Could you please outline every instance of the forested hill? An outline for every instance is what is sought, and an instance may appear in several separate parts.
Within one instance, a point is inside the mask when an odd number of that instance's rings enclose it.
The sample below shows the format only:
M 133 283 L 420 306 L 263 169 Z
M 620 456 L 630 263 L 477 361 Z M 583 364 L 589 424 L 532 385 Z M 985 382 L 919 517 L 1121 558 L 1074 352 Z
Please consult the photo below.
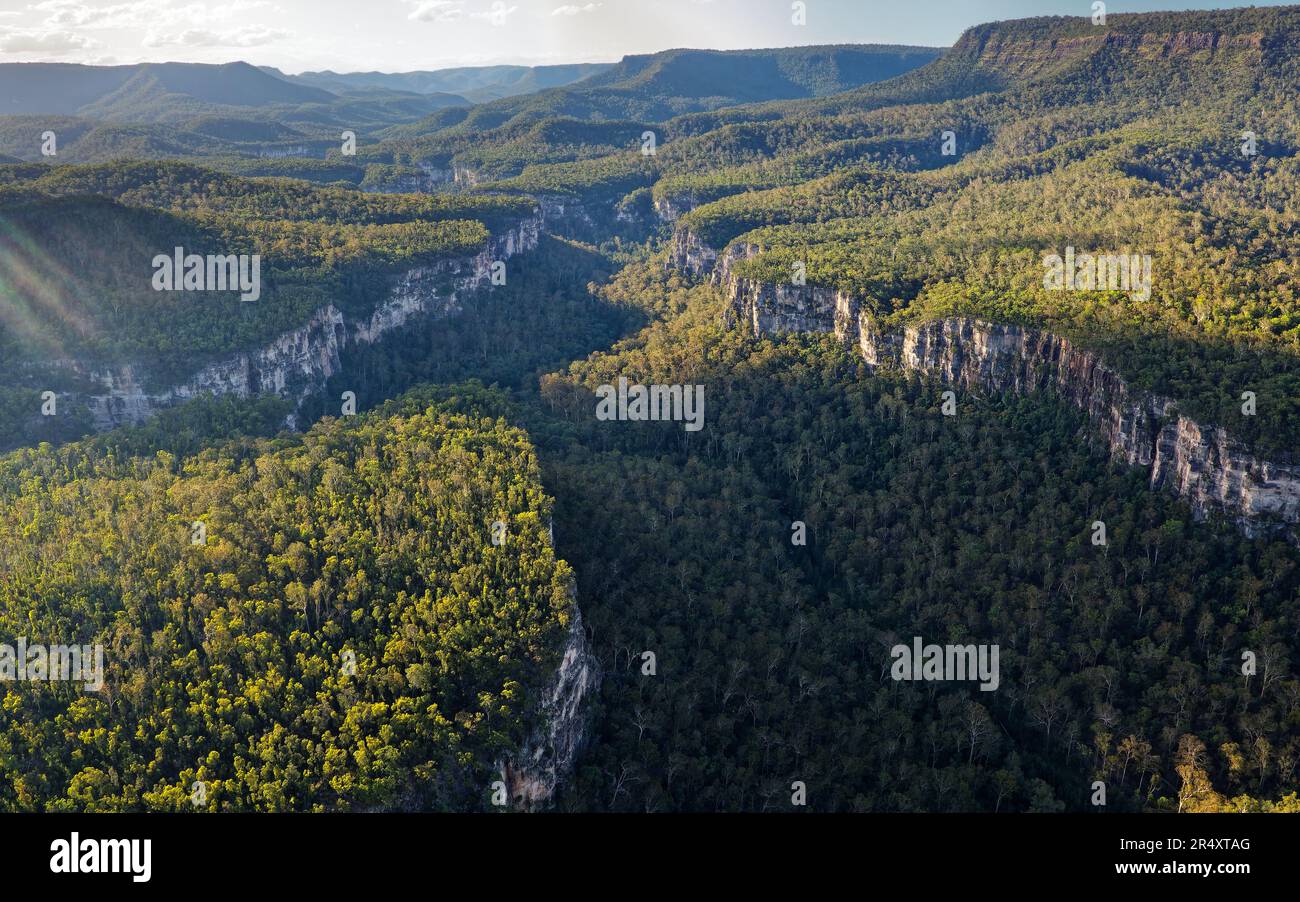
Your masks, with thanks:
M 0 84 L 5 85 L 0 100 L 0 114 L 63 114 L 122 121 L 154 121 L 179 108 L 187 106 L 192 114 L 203 107 L 250 107 L 327 102 L 335 98 L 329 91 L 280 80 L 244 62 L 219 65 L 184 63 L 149 63 L 130 66 L 92 66 L 44 63 L 22 63 L 0 64 Z
M 14 810 L 490 810 L 497 762 L 515 755 L 537 724 L 540 694 L 558 664 L 573 612 L 571 570 L 553 555 L 547 534 L 551 503 L 541 490 L 536 455 L 524 434 L 500 421 L 413 396 L 365 417 L 326 420 L 303 435 L 215 444 L 194 458 L 165 452 L 134 455 L 121 434 L 48 453 L 24 452 L 0 459 L 0 635 L 102 647 L 98 682 L 7 684 L 0 724 L 0 809 Z
M 740 51 L 670 50 L 650 55 L 627 57 L 617 66 L 570 86 L 506 99 L 475 109 L 469 121 L 502 125 L 515 117 L 568 116 L 585 119 L 659 120 L 683 113 L 716 109 L 751 102 L 827 95 L 887 79 L 923 65 L 940 56 L 943 51 L 935 48 L 847 45 Z
M 299 388 L 292 383 L 332 364 L 332 352 L 321 343 L 346 323 L 368 322 L 374 311 L 391 299 L 401 279 L 414 270 L 428 274 L 425 281 L 402 289 L 405 306 L 442 309 L 453 303 L 458 282 L 487 277 L 477 258 L 495 244 L 503 257 L 519 244 L 510 237 L 535 218 L 535 203 L 525 198 L 490 195 L 379 195 L 280 179 L 247 179 L 175 162 L 125 162 L 85 167 L 27 164 L 0 167 L 0 384 L 7 386 L 0 417 L 6 424 L 6 442 L 22 444 L 29 433 L 57 439 L 84 428 L 67 397 L 103 395 L 127 378 L 127 389 L 163 394 L 214 361 L 278 347 L 274 387 L 286 394 Z M 242 257 L 242 276 L 257 274 L 256 298 L 232 283 L 158 286 L 157 258 L 174 256 L 177 247 L 203 260 L 205 277 L 212 260 Z M 240 365 L 204 388 L 219 391 L 260 391 Z M 34 420 L 43 389 L 63 395 L 66 416 Z M 331 309 L 341 320 L 320 326 L 312 343 L 303 337 L 285 344 L 284 335 L 302 331 Z
M 805 108 L 830 113 L 888 105 L 942 102 L 991 91 L 1000 92 L 1033 84 L 1054 85 L 1054 103 L 1063 104 L 1088 97 L 1098 100 L 1126 82 L 1147 82 L 1146 94 L 1163 90 L 1175 105 L 1198 100 L 1171 93 L 1184 76 L 1206 71 L 1207 65 L 1223 77 L 1260 64 L 1259 76 L 1267 81 L 1295 79 L 1297 6 L 1180 13 L 1109 14 L 1104 25 L 1094 25 L 1088 17 L 1047 17 L 986 23 L 968 29 L 940 60 L 885 84 L 864 87 L 853 93 Z M 1153 78 L 1175 78 L 1161 86 Z M 1195 71 L 1182 73 L 1184 65 Z
M 354 92 L 378 88 L 427 94 L 445 94 L 463 97 L 467 102 L 485 102 L 511 96 L 572 84 L 609 68 L 611 64 L 569 64 L 537 66 L 497 65 L 395 73 L 373 72 L 340 73 L 331 71 L 310 72 L 288 75 L 274 69 L 265 70 L 291 82 L 323 88 L 338 93 Z
M 866 45 L 843 45 L 736 51 L 717 51 L 682 49 L 625 57 L 619 64 L 584 80 L 575 90 L 582 92 L 604 91 L 652 97 L 705 99 L 715 97 L 734 103 L 829 95 L 898 76 L 938 58 L 944 51 L 934 48 Z

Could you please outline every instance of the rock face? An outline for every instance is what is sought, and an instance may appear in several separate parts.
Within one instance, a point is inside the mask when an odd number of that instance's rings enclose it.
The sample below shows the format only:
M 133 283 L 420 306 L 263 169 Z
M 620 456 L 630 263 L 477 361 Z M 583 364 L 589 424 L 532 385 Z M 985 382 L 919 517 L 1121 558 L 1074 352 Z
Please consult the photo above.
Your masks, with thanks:
M 600 678 L 599 663 L 590 649 L 578 610 L 575 603 L 568 638 L 559 666 L 543 696 L 538 727 L 515 756 L 497 764 L 513 807 L 525 810 L 537 810 L 549 806 L 559 784 L 571 771 L 587 736 L 587 709 L 583 700 L 598 687 Z
M 1259 64 L 1268 49 L 1268 38 L 1263 31 L 1238 33 L 1217 30 L 1195 31 L 1118 31 L 1096 27 L 1091 34 L 1069 35 L 1038 33 L 998 23 L 969 28 L 954 46 L 950 55 L 981 71 L 995 73 L 1002 79 L 1026 80 L 1067 64 L 1080 64 L 1091 56 L 1103 55 L 1130 59 L 1134 61 L 1175 60 L 1182 66 L 1206 65 L 1226 57 L 1250 64 Z
M 579 200 L 562 195 L 538 195 L 536 198 L 541 208 L 543 221 L 558 233 L 572 236 L 576 234 L 591 234 L 596 230 L 597 225 L 586 205 Z
M 703 242 L 691 229 L 678 228 L 674 233 L 669 252 L 669 265 L 679 270 L 698 276 L 706 274 L 714 269 L 718 260 L 718 252 Z
M 1300 516 L 1300 460 L 1263 459 L 1233 440 L 1222 427 L 1208 427 L 1178 413 L 1175 400 L 1132 388 L 1092 350 L 1077 347 L 1067 338 L 1029 327 L 958 317 L 907 326 L 901 333 L 883 333 L 864 306 L 850 294 L 823 287 L 764 284 L 734 274 L 731 264 L 756 252 L 755 248 L 735 245 L 718 258 L 714 278 L 727 294 L 732 315 L 759 335 L 786 332 L 828 332 L 856 345 L 868 364 L 924 373 L 966 390 L 992 393 L 1050 390 L 1082 410 L 1113 455 L 1131 465 L 1150 468 L 1150 485 L 1169 489 L 1187 501 L 1199 516 L 1215 509 L 1231 518 L 1248 536 L 1279 527 L 1295 542 Z M 680 235 L 675 246 L 682 248 L 682 256 L 708 267 L 709 253 L 696 239 Z
M 371 343 L 417 316 L 428 313 L 446 315 L 458 311 L 465 295 L 489 280 L 491 263 L 537 248 L 542 220 L 534 216 L 493 237 L 484 251 L 475 257 L 451 260 L 409 270 L 394 280 L 389 296 L 365 318 L 349 320 L 333 303 L 317 311 L 306 323 L 259 348 L 234 354 L 205 366 L 183 382 L 158 390 L 149 391 L 138 367 L 127 364 L 108 369 L 83 372 L 76 362 L 66 364 L 104 390 L 86 398 L 97 428 L 105 429 L 142 421 L 164 407 L 208 393 L 216 395 L 232 394 L 244 398 L 267 391 L 299 400 L 320 387 L 341 368 L 341 351 L 350 343 Z
M 416 161 L 414 166 L 418 173 L 404 178 L 400 178 L 383 188 L 373 189 L 376 193 L 434 193 L 448 187 L 463 188 L 471 188 L 478 184 L 479 178 L 475 172 L 466 167 L 452 163 L 442 165 L 429 161 Z
M 1212 509 L 1223 511 L 1251 535 L 1268 524 L 1300 524 L 1300 464 L 1259 458 L 1232 440 L 1222 427 L 1206 427 L 1178 413 L 1175 400 L 1130 388 L 1118 374 L 1106 367 L 1097 352 L 1077 348 L 1067 339 L 1040 330 L 961 317 L 927 323 L 905 329 L 898 358 L 903 368 L 931 373 L 952 384 L 973 390 L 1022 392 L 1051 389 L 1083 411 L 1114 455 L 1131 465 L 1150 468 L 1150 485 L 1168 487 L 1202 514 Z M 878 359 L 890 354 L 880 337 L 862 329 L 860 341 L 875 344 Z
M 699 200 L 693 192 L 684 192 L 677 195 L 662 195 L 655 198 L 653 202 L 653 209 L 661 221 L 672 223 L 699 205 Z
M 455 185 L 466 188 L 471 188 L 475 187 L 479 184 L 480 180 L 478 173 L 470 168 L 460 164 L 453 163 L 452 174 L 452 181 Z

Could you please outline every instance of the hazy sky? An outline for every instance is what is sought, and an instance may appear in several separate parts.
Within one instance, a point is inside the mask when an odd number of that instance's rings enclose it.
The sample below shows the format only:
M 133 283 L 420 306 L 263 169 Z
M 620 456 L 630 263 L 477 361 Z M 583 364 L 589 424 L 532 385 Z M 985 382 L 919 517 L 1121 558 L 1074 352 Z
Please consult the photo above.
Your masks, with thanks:
M 296 72 L 311 69 L 400 71 L 493 63 L 600 62 L 673 47 L 744 48 L 829 43 L 886 43 L 950 45 L 967 26 L 987 21 L 1036 15 L 1090 15 L 1092 0 L 806 0 L 806 26 L 791 24 L 791 0 L 0 0 L 0 61 L 56 61 L 94 63 L 157 61 L 227 62 L 240 59 Z M 1247 5 L 1204 0 L 1109 0 L 1109 13 Z M 1283 5 L 1286 0 L 1255 0 L 1255 5 Z

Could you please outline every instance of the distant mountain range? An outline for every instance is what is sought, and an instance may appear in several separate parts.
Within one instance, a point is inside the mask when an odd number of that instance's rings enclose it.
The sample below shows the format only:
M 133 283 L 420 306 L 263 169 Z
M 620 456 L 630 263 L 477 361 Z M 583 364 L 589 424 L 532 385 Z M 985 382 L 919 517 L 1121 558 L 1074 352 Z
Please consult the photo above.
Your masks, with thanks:
M 831 94 L 903 74 L 940 56 L 943 50 L 933 48 L 863 45 L 841 45 L 731 51 L 676 49 L 650 54 L 625 56 L 619 63 L 539 66 L 488 66 L 389 74 L 376 72 L 342 74 L 329 71 L 287 75 L 269 67 L 262 71 L 295 84 L 325 89 L 340 94 L 366 89 L 456 95 L 472 103 L 485 103 L 566 88 L 564 95 L 577 94 L 585 104 L 605 96 L 616 104 L 628 99 L 655 100 L 690 99 L 686 105 L 709 108 L 759 100 L 793 99 Z
M 569 85 L 610 69 L 615 64 L 575 64 L 540 66 L 503 65 L 392 73 L 373 72 L 341 73 L 326 71 L 286 75 L 276 69 L 268 68 L 264 71 L 296 84 L 322 88 L 339 94 L 374 88 L 423 94 L 441 94 L 456 95 L 469 102 L 478 103 Z
M 830 95 L 899 76 L 936 60 L 946 51 L 936 48 L 869 45 L 838 45 L 732 51 L 675 49 L 648 55 L 627 56 L 616 65 L 567 87 L 507 98 L 480 107 L 482 115 L 503 122 L 516 115 L 611 119 L 660 120 L 684 113 L 713 110 L 752 102 L 809 98 Z
M 745 102 L 825 96 L 902 74 L 940 57 L 942 50 L 916 47 L 830 46 L 743 51 L 675 50 L 627 57 L 617 64 L 469 67 L 401 73 L 339 73 L 327 71 L 288 75 L 275 68 L 239 62 L 224 64 L 166 63 L 108 66 L 50 63 L 0 63 L 0 115 L 62 115 L 122 123 L 180 122 L 203 114 L 234 114 L 309 106 L 326 108 L 365 103 L 404 101 L 420 116 L 442 108 L 497 102 L 502 110 L 571 114 L 579 106 L 589 112 L 581 118 L 600 117 L 634 107 L 636 119 L 696 109 L 713 109 Z
M 6 114 L 61 114 L 120 121 L 162 121 L 180 112 L 197 113 L 216 107 L 260 107 L 332 102 L 337 96 L 327 91 L 273 77 L 246 63 L 238 62 L 221 65 L 170 63 L 104 67 L 67 64 L 24 63 L 0 64 L 0 111 Z
M 40 135 L 48 128 L 58 132 L 60 161 L 89 162 L 116 159 L 203 158 L 323 159 L 346 129 L 364 138 L 421 136 L 452 126 L 475 132 L 516 121 L 528 129 L 545 119 L 641 122 L 755 102 L 822 97 L 899 75 L 925 65 L 944 53 L 934 48 L 847 45 L 737 51 L 677 50 L 627 57 L 615 64 L 468 67 L 392 74 L 317 72 L 288 75 L 275 68 L 236 62 L 220 65 L 174 63 L 104 66 L 34 63 L 0 65 L 0 153 L 27 160 L 39 159 Z M 330 168 L 327 178 L 359 181 L 361 170 Z M 270 170 L 236 165 L 235 170 L 255 174 Z
M 377 72 L 357 73 L 311 72 L 290 76 L 275 68 L 236 62 L 226 64 L 166 63 L 108 66 L 53 63 L 0 63 L 0 115 L 57 114 L 120 122 L 152 122 L 173 121 L 197 114 L 243 109 L 338 103 L 339 98 L 371 100 L 405 95 L 408 100 L 419 100 L 422 112 L 450 106 L 464 106 L 566 85 L 610 69 L 613 64 L 588 64 L 549 66 L 488 66 L 389 74 Z

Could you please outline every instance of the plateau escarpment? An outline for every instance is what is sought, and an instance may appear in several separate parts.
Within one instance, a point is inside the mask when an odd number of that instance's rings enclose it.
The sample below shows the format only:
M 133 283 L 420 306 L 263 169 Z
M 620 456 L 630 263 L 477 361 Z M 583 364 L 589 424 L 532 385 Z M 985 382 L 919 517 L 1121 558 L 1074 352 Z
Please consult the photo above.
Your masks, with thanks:
M 847 292 L 824 287 L 768 284 L 737 274 L 732 264 L 757 252 L 756 248 L 736 244 L 718 256 L 690 235 L 679 235 L 672 250 L 675 262 L 696 273 L 710 271 L 727 296 L 732 314 L 757 335 L 791 332 L 826 332 L 856 345 L 867 364 L 922 373 L 962 389 L 988 393 L 1050 391 L 1082 410 L 1113 456 L 1131 465 L 1149 468 L 1151 486 L 1167 488 L 1186 500 L 1197 515 L 1219 510 L 1250 535 L 1281 526 L 1294 542 L 1300 519 L 1300 461 L 1260 457 L 1233 439 L 1223 427 L 1204 425 L 1179 412 L 1176 400 L 1131 387 L 1097 352 L 1041 329 L 962 316 L 912 324 L 894 333 L 883 330 L 862 302 Z
M 141 422 L 162 408 L 206 394 L 246 397 L 268 392 L 298 400 L 322 387 L 326 380 L 340 371 L 342 350 L 350 344 L 370 344 L 422 314 L 449 315 L 459 309 L 466 295 L 489 281 L 493 263 L 536 248 L 541 230 L 541 216 L 532 216 L 495 235 L 477 257 L 453 259 L 416 267 L 396 276 L 386 299 L 366 316 L 350 318 L 332 303 L 316 311 L 304 324 L 259 347 L 230 355 L 208 364 L 180 383 L 152 389 L 145 368 L 130 363 L 95 369 L 73 360 L 64 364 L 102 389 L 85 397 L 96 427 L 102 429 Z
M 541 208 L 543 219 L 549 224 L 553 224 L 561 232 L 566 234 L 571 231 L 590 230 L 595 228 L 595 223 L 587 205 L 575 198 L 560 195 L 540 194 L 536 198 Z
M 1228 34 L 1214 31 L 1192 32 L 1112 32 L 1064 37 L 1027 38 L 1013 33 L 980 34 L 981 29 L 974 29 L 968 46 L 959 46 L 958 51 L 972 51 L 978 65 L 993 70 L 1018 74 L 1056 63 L 1067 62 L 1108 50 L 1134 53 L 1144 59 L 1188 58 L 1208 62 L 1218 55 L 1245 54 L 1257 59 L 1263 50 L 1264 35 L 1259 32 Z

